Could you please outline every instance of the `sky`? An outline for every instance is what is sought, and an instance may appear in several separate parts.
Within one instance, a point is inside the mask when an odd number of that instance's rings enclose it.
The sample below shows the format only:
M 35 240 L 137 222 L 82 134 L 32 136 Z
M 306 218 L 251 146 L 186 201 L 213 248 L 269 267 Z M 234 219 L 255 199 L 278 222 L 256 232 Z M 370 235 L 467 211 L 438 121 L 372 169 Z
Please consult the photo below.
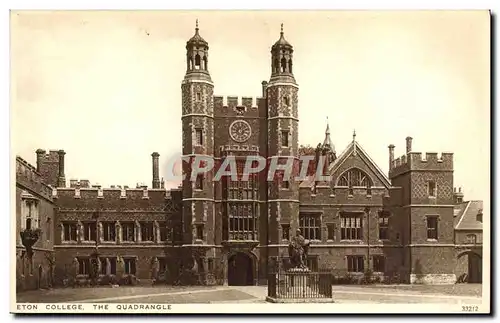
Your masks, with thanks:
M 209 44 L 209 69 L 217 95 L 261 96 L 261 81 L 269 79 L 271 70 L 270 47 L 279 38 L 280 24 L 284 24 L 285 37 L 294 47 L 294 74 L 299 86 L 299 144 L 314 146 L 323 141 L 328 116 L 332 140 L 339 155 L 350 142 L 355 129 L 357 141 L 386 174 L 388 170 L 388 144 L 394 144 L 396 158 L 405 153 L 405 137 L 413 136 L 413 151 L 430 152 L 454 152 L 454 185 L 462 188 L 466 199 L 490 200 L 490 20 L 488 11 L 424 11 L 420 12 L 334 11 L 225 11 L 184 11 L 100 12 L 96 11 L 48 12 L 18 12 L 11 13 L 11 147 L 13 155 L 19 155 L 36 166 L 35 149 L 65 149 L 65 179 L 88 179 L 94 184 L 135 186 L 139 181 L 151 185 L 152 175 L 151 152 L 160 152 L 160 175 L 167 174 L 166 165 L 170 157 L 181 153 L 181 82 L 185 73 L 185 43 L 194 34 L 195 20 L 199 20 L 200 34 Z M 167 187 L 175 187 L 178 183 L 167 183 Z

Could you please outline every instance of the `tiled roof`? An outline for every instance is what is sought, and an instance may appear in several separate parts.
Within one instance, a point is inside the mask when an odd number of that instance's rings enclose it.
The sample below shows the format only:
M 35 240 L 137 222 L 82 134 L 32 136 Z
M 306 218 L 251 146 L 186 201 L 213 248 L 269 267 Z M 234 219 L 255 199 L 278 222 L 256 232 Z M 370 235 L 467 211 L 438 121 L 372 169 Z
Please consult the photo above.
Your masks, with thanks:
M 455 206 L 455 230 L 482 230 L 482 221 L 483 201 L 468 201 Z M 478 214 L 481 214 L 481 221 L 478 221 Z

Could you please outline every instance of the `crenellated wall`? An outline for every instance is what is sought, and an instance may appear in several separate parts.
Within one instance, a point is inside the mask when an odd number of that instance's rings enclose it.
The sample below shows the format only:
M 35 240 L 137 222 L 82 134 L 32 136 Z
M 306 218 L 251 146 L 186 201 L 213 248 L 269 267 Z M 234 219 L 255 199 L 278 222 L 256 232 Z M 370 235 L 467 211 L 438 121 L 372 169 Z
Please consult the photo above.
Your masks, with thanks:
M 440 154 L 431 152 L 424 153 L 425 155 L 419 152 L 411 152 L 407 154 L 395 159 L 392 164 L 392 167 L 389 172 L 389 176 L 391 179 L 395 177 L 403 174 L 409 171 L 453 171 L 453 153 L 444 152 Z

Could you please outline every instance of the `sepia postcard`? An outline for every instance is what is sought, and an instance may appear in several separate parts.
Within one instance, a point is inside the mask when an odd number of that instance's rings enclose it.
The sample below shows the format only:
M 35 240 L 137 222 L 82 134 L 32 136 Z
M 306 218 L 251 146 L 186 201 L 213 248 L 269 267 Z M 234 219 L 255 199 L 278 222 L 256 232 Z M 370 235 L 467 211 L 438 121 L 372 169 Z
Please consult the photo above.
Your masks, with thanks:
M 490 123 L 491 13 L 486 10 L 440 11 L 10 11 L 11 123 L 11 312 L 19 314 L 110 313 L 133 314 L 215 313 L 447 313 L 490 314 Z

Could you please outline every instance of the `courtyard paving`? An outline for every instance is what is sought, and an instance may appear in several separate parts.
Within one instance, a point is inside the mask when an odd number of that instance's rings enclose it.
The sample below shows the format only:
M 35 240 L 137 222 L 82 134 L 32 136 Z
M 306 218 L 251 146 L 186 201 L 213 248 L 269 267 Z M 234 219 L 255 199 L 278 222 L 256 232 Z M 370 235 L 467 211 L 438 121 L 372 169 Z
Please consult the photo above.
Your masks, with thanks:
M 183 303 L 264 303 L 267 292 L 267 286 L 240 286 L 192 287 L 175 287 L 167 286 L 149 287 L 140 286 L 136 287 L 126 287 L 110 288 L 106 287 L 92 288 L 73 288 L 33 291 L 25 292 L 17 294 L 17 302 L 37 302 L 50 303 L 65 302 L 112 303 L 166 303 L 170 304 Z M 481 304 L 481 285 L 462 284 L 458 285 L 426 286 L 420 285 L 398 285 L 382 286 L 378 285 L 358 286 L 333 286 L 333 297 L 336 303 L 435 303 L 459 304 Z

